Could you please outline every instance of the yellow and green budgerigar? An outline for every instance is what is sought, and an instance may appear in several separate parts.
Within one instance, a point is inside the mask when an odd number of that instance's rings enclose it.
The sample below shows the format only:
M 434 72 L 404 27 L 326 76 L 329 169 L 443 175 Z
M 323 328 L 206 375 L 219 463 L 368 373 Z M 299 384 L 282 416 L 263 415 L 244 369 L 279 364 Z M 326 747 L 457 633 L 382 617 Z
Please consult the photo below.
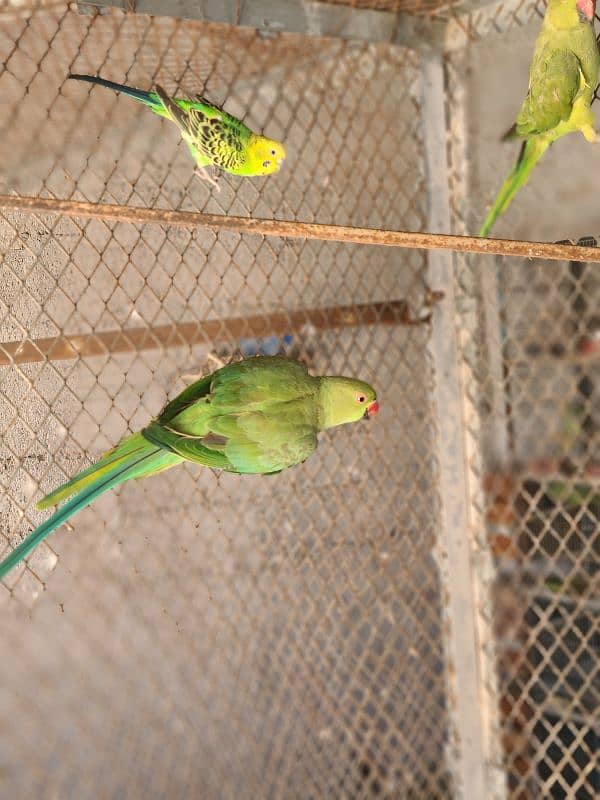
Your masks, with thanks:
M 257 356 L 224 367 L 193 383 L 168 404 L 155 420 L 140 432 L 128 436 L 94 464 L 38 502 L 37 507 L 42 510 L 65 501 L 50 517 L 27 536 L 0 564 L 0 579 L 4 576 L 59 526 L 102 494 L 129 479 L 147 477 L 186 461 L 229 472 L 245 474 L 273 474 L 304 461 L 316 450 L 318 432 L 375 414 L 379 408 L 375 391 L 369 384 L 349 377 L 332 376 L 312 377 L 302 363 L 279 356 Z
M 278 172 L 287 153 L 282 143 L 253 132 L 240 120 L 224 111 L 200 96 L 193 99 L 172 98 L 159 86 L 152 92 L 144 91 L 95 76 L 72 74 L 68 78 L 103 86 L 130 96 L 150 108 L 153 112 L 174 122 L 177 126 L 199 169 L 212 166 L 232 174 L 243 176 L 263 176 Z
M 522 105 L 515 124 L 505 137 L 525 139 L 516 164 L 501 188 L 480 230 L 480 236 L 487 236 L 498 217 L 506 210 L 516 193 L 527 181 L 534 167 L 546 150 L 554 141 L 571 132 L 580 131 L 589 142 L 597 141 L 591 104 L 598 79 L 600 57 L 594 29 L 595 0 L 548 0 L 542 27 L 537 39 L 530 69 L 528 93 Z

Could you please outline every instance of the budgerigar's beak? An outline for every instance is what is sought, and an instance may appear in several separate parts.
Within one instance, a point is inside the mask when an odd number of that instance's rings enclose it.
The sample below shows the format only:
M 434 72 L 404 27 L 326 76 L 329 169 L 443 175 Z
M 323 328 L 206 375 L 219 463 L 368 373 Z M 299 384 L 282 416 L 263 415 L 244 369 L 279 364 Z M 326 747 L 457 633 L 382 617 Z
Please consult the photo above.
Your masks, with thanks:
M 377 414 L 379 410 L 379 405 L 377 401 L 375 401 L 367 407 L 365 411 L 364 418 L 367 419 Z

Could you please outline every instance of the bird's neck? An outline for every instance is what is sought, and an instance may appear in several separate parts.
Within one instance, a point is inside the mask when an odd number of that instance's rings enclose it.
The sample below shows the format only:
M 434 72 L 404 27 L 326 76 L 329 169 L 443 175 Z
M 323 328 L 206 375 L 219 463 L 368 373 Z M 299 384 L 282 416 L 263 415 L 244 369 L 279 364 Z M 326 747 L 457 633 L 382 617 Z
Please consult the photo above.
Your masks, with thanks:
M 343 411 L 337 401 L 336 390 L 343 378 L 330 377 L 319 377 L 319 421 L 319 429 L 324 430 L 347 422 L 343 415 Z
M 556 30 L 564 30 L 573 29 L 581 22 L 578 6 L 582 3 L 588 2 L 592 9 L 592 20 L 594 3 L 593 0 L 550 0 L 547 7 L 544 22 L 546 26 Z

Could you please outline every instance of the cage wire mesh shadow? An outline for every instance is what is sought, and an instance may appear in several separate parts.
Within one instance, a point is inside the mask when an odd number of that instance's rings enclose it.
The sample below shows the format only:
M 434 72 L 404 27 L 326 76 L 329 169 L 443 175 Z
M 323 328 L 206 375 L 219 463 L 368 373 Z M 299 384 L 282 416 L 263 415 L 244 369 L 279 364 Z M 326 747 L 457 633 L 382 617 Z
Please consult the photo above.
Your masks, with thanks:
M 456 762 L 471 758 L 451 687 L 456 665 L 448 655 L 448 637 L 478 655 L 486 797 L 595 796 L 599 678 L 596 342 L 597 265 L 456 256 L 445 302 L 454 304 L 456 335 L 472 568 L 467 588 L 475 607 L 472 629 L 448 616 L 448 597 L 464 589 L 452 565 L 441 571 L 439 414 L 434 389 L 445 377 L 432 354 L 428 255 L 408 250 L 6 210 L 0 212 L 3 281 L 0 290 L 1 540 L 6 554 L 41 518 L 34 501 L 149 419 L 196 374 L 237 356 L 283 352 L 304 360 L 314 373 L 353 373 L 376 385 L 383 401 L 378 422 L 337 430 L 302 467 L 271 478 L 225 475 L 188 465 L 106 495 L 60 530 L 1 584 L 5 644 L 0 785 L 1 796 L 442 798 L 470 795 L 456 776 Z M 425 95 L 428 49 L 250 29 L 177 18 L 42 3 L 14 8 L 0 4 L 1 93 L 7 111 L 0 124 L 1 194 L 397 230 L 427 230 L 432 204 L 425 127 L 430 122 Z M 145 89 L 159 83 L 171 93 L 203 93 L 252 126 L 286 142 L 289 157 L 278 176 L 248 181 L 224 174 L 217 193 L 193 176 L 193 162 L 175 130 L 126 97 L 65 79 L 69 72 L 96 74 Z M 507 3 L 450 15 L 445 69 L 447 128 L 438 133 L 448 149 L 451 230 L 467 231 L 480 201 L 473 193 L 475 166 L 467 160 L 469 48 L 534 24 L 542 7 L 534 3 Z M 383 12 L 426 9 L 426 2 L 344 3 Z M 365 114 L 365 97 L 379 112 Z

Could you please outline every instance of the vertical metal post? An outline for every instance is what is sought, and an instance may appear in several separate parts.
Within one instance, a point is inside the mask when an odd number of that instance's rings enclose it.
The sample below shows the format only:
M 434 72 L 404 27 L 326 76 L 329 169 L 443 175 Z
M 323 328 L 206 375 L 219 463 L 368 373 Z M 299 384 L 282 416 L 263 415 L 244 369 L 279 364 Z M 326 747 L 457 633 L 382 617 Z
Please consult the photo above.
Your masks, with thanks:
M 464 407 L 460 368 L 460 353 L 456 322 L 452 253 L 428 251 L 428 283 L 434 289 L 444 291 L 445 297 L 436 310 L 429 348 L 435 371 L 435 400 L 437 407 L 439 480 L 441 505 L 439 563 L 442 578 L 446 619 L 445 630 L 447 673 L 449 685 L 449 710 L 455 740 L 449 744 L 448 763 L 454 767 L 455 796 L 469 800 L 488 797 L 485 774 L 485 733 L 482 706 L 484 702 L 480 666 L 469 508 L 469 481 L 464 433 Z M 424 54 L 423 119 L 425 157 L 429 195 L 429 230 L 449 232 L 450 224 L 446 122 L 445 117 L 443 56 L 438 51 Z

